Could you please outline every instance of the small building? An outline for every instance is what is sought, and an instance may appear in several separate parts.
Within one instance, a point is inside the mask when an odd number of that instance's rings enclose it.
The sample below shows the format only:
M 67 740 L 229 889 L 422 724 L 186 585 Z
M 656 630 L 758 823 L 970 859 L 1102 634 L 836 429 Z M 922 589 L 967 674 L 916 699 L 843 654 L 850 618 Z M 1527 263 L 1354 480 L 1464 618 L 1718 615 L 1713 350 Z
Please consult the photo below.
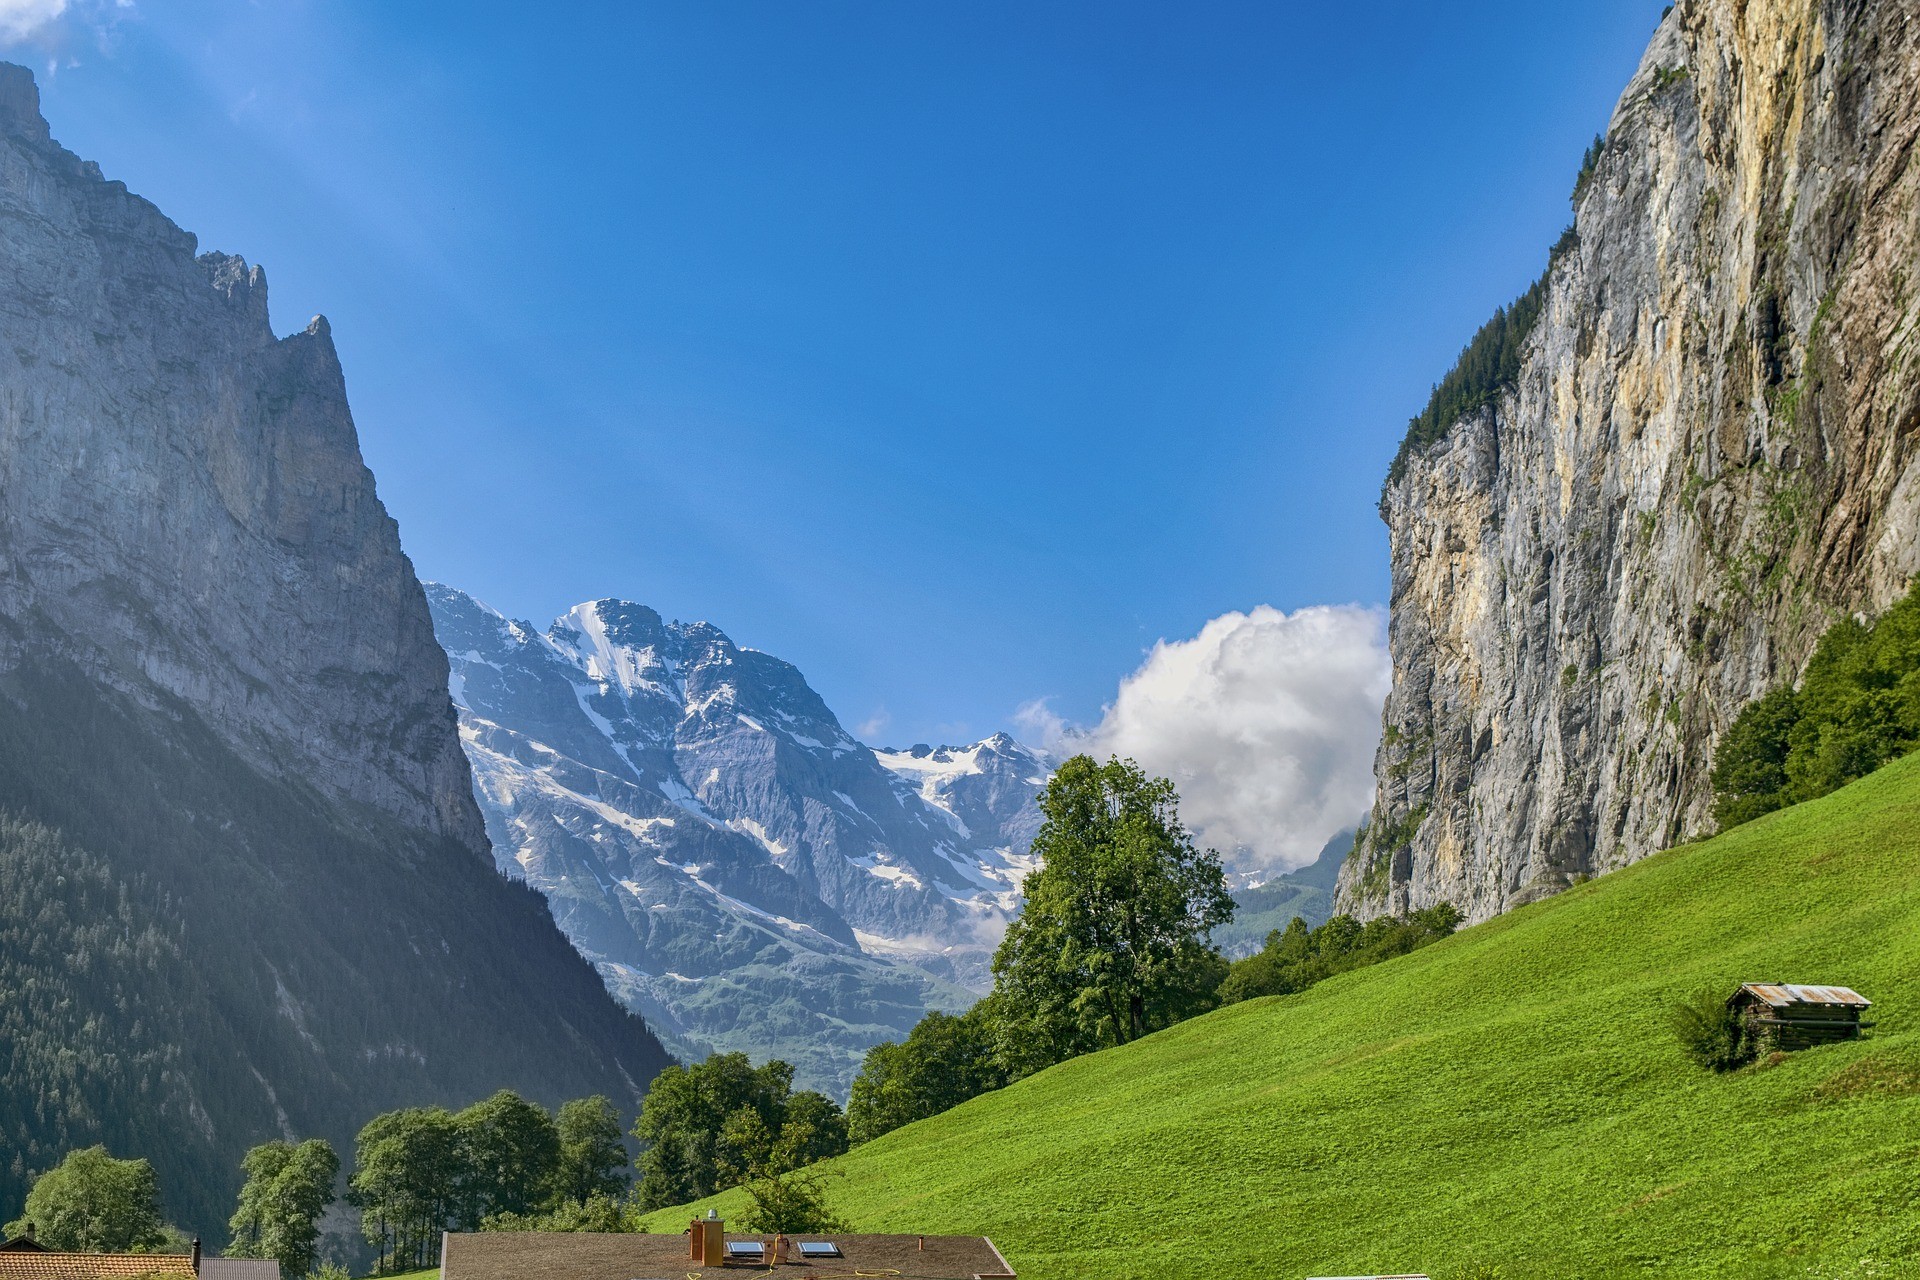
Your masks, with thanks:
M 442 1241 L 441 1280 L 680 1280 L 692 1273 L 712 1277 L 724 1271 L 801 1278 L 810 1274 L 865 1274 L 943 1277 L 953 1280 L 1014 1280 L 1015 1273 L 988 1238 L 981 1236 L 939 1236 L 814 1233 L 783 1237 L 729 1232 L 717 1221 L 699 1230 L 672 1234 L 549 1233 L 539 1232 L 447 1233 Z
M 1862 1015 L 1872 1003 L 1849 987 L 1771 983 L 1747 983 L 1728 1000 L 1728 1006 L 1740 1013 L 1754 1043 L 1764 1052 L 1775 1050 L 1789 1051 L 1856 1038 L 1864 1026 Z

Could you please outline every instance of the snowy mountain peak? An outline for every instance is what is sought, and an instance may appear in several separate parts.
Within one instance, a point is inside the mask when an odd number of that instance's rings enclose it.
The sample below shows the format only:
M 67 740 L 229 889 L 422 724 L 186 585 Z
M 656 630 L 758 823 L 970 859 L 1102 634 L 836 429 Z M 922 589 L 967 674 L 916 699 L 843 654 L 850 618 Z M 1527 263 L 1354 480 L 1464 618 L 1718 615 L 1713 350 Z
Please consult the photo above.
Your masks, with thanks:
M 435 583 L 427 591 L 500 869 L 542 888 L 575 943 L 650 1020 L 708 1045 L 732 1044 L 770 1021 L 744 1005 L 716 1032 L 712 1002 L 688 979 L 736 979 L 782 955 L 805 971 L 790 980 L 837 1012 L 813 1034 L 847 1039 L 846 1002 L 819 989 L 846 980 L 849 964 L 877 965 L 919 990 L 921 1008 L 950 982 L 983 989 L 991 950 L 1017 904 L 1039 813 L 1032 802 L 1050 769 L 1044 757 L 1002 734 L 972 745 L 877 753 L 851 736 L 797 668 L 771 655 L 737 646 L 712 624 L 668 622 L 647 606 L 610 598 L 577 604 L 541 633 L 455 590 Z M 833 1070 L 838 1081 L 856 1057 L 848 1046 Z

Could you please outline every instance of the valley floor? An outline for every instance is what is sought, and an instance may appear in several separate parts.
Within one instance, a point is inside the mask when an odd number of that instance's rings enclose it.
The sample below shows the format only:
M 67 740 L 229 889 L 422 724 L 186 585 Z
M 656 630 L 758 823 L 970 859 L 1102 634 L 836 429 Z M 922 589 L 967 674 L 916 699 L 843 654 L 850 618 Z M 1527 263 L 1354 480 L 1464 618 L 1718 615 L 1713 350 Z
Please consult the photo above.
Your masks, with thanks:
M 1300 995 L 1231 1006 L 1130 1046 L 1076 1060 L 870 1143 L 830 1165 L 834 1207 L 863 1231 L 988 1233 L 1026 1280 L 1066 1277 L 1296 1277 L 1424 1270 L 1448 1280 L 1489 1263 L 1507 1280 L 1546 1276 L 1878 1277 L 1920 1275 L 1920 755 L 1836 793 L 1517 910 L 1410 956 L 1330 980 Z M 1668 1025 L 1672 1001 L 1759 980 L 1847 984 L 1875 999 L 1872 1037 L 1715 1077 L 1685 1060 Z M 654 1215 L 653 1230 L 678 1230 L 689 1214 L 685 1208 Z M 715 1201 L 738 1214 L 738 1192 Z

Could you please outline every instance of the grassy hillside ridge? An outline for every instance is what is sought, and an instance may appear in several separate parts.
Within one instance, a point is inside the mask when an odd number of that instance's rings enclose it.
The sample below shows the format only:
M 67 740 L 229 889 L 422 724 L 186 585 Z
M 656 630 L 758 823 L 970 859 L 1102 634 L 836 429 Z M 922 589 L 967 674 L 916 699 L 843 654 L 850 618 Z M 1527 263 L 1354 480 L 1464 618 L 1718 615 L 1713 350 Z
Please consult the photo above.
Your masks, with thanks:
M 834 1205 L 863 1230 L 987 1232 L 1026 1278 L 1144 1274 L 1200 1277 L 1243 1266 L 1277 1278 L 1425 1269 L 1445 1280 L 1488 1262 L 1508 1276 L 1920 1276 L 1920 1132 L 1920 758 L 1910 758 L 1831 795 L 1529 905 L 1399 960 L 1331 979 L 1300 995 L 1238 1004 L 1118 1049 L 1075 1060 L 870 1143 L 832 1164 Z M 1701 988 L 1761 979 L 1849 984 L 1876 999 L 1874 1036 L 1722 1077 L 1687 1064 L 1667 1027 L 1667 1002 Z M 684 1209 L 653 1215 L 654 1230 L 684 1226 Z M 714 1202 L 738 1215 L 735 1192 Z

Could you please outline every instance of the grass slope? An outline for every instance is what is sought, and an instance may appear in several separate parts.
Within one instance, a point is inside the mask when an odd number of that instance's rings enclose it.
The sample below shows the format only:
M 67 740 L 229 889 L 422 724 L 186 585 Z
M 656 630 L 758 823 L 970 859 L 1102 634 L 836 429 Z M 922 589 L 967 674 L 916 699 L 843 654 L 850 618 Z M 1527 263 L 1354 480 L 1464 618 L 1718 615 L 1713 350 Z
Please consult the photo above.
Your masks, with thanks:
M 1494 1263 L 1503 1277 L 1724 1276 L 1920 1276 L 1920 889 L 1920 756 L 1835 793 L 1694 846 L 1672 850 L 1394 961 L 1329 980 L 1300 995 L 1234 1005 L 1132 1045 L 1074 1061 L 868 1144 L 832 1164 L 834 1205 L 862 1230 L 988 1233 L 1026 1280 L 1072 1277 L 1257 1275 L 1278 1278 L 1426 1269 L 1442 1280 Z M 1873 1037 L 1716 1078 L 1686 1063 L 1667 1029 L 1666 1002 L 1704 986 L 1729 989 L 1743 979 L 1852 984 L 1877 1001 Z M 683 1227 L 686 1209 L 654 1215 L 654 1230 Z M 716 1200 L 738 1214 L 739 1192 Z

